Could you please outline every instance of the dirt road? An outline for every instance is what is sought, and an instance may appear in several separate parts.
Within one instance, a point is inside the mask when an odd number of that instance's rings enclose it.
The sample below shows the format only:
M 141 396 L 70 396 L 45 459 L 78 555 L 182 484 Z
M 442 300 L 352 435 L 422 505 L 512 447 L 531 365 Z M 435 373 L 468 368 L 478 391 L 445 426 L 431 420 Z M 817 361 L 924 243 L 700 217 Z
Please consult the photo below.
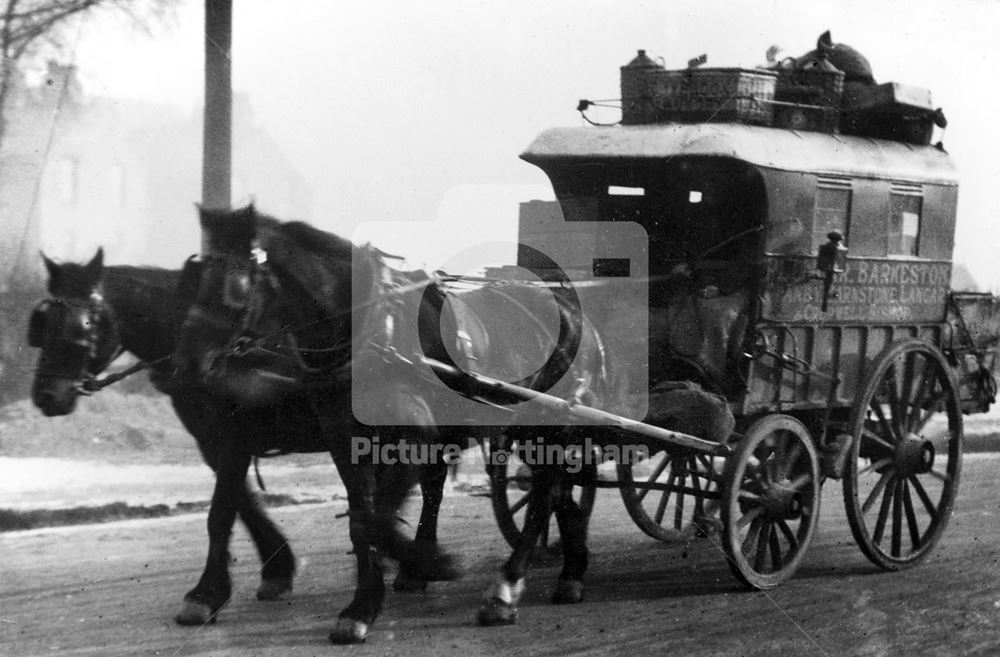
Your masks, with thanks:
M 689 545 L 655 543 L 632 526 L 615 491 L 600 491 L 591 531 L 592 559 L 586 601 L 565 608 L 548 605 L 547 593 L 557 574 L 556 561 L 541 562 L 532 572 L 517 627 L 479 628 L 472 622 L 481 592 L 506 551 L 485 498 L 450 495 L 443 511 L 442 536 L 450 548 L 464 556 L 468 574 L 462 581 L 433 585 L 425 595 L 392 595 L 367 644 L 348 648 L 328 645 L 325 636 L 352 591 L 353 558 L 347 556 L 346 519 L 335 519 L 343 504 L 306 505 L 275 510 L 302 563 L 294 594 L 284 602 L 264 603 L 255 600 L 257 558 L 243 533 L 238 533 L 233 547 L 236 594 L 216 625 L 196 629 L 177 627 L 171 619 L 183 594 L 197 581 L 206 546 L 203 514 L 92 526 L 11 533 L 1 536 L 0 655 L 241 655 L 448 655 L 727 655 L 994 655 L 1000 652 L 1000 490 L 996 483 L 1000 456 L 967 456 L 958 504 L 947 533 L 928 563 L 902 573 L 884 573 L 871 566 L 855 547 L 844 517 L 838 484 L 828 481 L 824 491 L 820 532 L 798 577 L 768 594 L 743 591 L 731 577 L 719 551 L 706 538 Z

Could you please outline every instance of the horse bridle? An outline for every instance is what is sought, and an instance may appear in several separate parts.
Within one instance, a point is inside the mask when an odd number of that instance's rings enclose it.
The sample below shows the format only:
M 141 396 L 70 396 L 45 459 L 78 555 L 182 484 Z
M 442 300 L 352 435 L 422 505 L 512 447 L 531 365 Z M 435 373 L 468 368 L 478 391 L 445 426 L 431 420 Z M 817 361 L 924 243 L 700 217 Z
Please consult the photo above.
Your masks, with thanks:
M 224 359 L 243 357 L 256 351 L 291 358 L 299 369 L 306 374 L 338 379 L 349 373 L 353 357 L 363 345 L 356 339 L 341 341 L 322 347 L 302 347 L 295 335 L 297 331 L 329 321 L 350 321 L 354 312 L 367 308 L 366 323 L 358 336 L 364 344 L 386 342 L 390 336 L 383 335 L 381 341 L 374 336 L 380 333 L 392 333 L 392 312 L 386 315 L 386 325 L 380 328 L 373 325 L 379 316 L 378 309 L 385 303 L 391 304 L 392 295 L 386 288 L 381 275 L 380 259 L 374 250 L 365 251 L 365 261 L 369 268 L 373 283 L 368 299 L 349 308 L 314 319 L 304 317 L 295 305 L 287 302 L 290 296 L 272 267 L 268 264 L 266 251 L 257 247 L 249 258 L 226 254 L 209 254 L 204 257 L 207 262 L 214 260 L 224 262 L 226 273 L 222 291 L 222 304 L 228 308 L 239 312 L 238 328 L 217 357 Z M 277 301 L 286 308 L 293 320 L 276 330 L 251 337 L 263 311 L 262 301 L 268 289 Z M 306 361 L 306 356 L 324 354 L 333 358 L 334 365 L 315 367 Z M 237 295 L 234 291 L 237 285 L 233 272 L 248 271 L 249 287 Z M 215 324 L 219 323 L 210 314 L 198 309 L 193 309 L 202 319 Z
M 53 366 L 52 359 L 42 356 L 36 371 L 37 375 L 75 380 L 78 392 L 89 393 L 89 384 L 121 354 L 123 350 L 115 322 L 101 295 L 95 291 L 85 300 L 62 297 L 54 297 L 40 301 L 32 311 L 29 321 L 28 346 L 45 349 L 49 348 L 68 347 L 80 351 L 83 357 L 83 369 L 70 375 L 67 370 Z M 103 322 L 110 326 L 115 346 L 111 349 L 107 358 L 99 360 L 100 333 L 99 328 Z M 81 311 L 80 332 L 71 335 L 71 328 L 68 324 L 67 315 L 74 310 Z

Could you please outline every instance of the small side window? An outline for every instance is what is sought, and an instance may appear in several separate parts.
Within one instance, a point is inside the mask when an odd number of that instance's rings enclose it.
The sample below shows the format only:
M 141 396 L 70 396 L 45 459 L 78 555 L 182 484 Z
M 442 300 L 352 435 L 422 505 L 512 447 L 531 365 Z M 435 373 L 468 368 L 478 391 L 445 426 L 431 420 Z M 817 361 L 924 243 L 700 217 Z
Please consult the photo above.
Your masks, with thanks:
M 812 235 L 812 252 L 817 253 L 820 246 L 828 242 L 827 234 L 835 230 L 839 232 L 846 238 L 848 233 L 848 222 L 850 213 L 851 197 L 851 189 L 849 181 L 827 180 L 820 180 L 817 189 L 814 208 Z
M 889 219 L 887 255 L 898 255 L 915 256 L 919 254 L 919 242 L 922 208 L 922 197 L 919 190 L 894 186 L 891 193 L 891 213 Z

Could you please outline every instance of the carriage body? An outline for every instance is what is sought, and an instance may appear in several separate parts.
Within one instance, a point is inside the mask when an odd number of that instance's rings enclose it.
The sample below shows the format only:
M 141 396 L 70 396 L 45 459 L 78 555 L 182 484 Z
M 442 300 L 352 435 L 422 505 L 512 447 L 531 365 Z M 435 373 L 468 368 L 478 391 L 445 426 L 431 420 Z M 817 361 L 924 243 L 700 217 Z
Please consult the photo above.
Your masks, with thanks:
M 947 153 L 937 148 L 884 140 L 729 123 L 670 124 L 554 129 L 542 133 L 521 157 L 543 169 L 550 178 L 570 233 L 574 222 L 635 221 L 646 229 L 649 243 L 650 379 L 693 379 L 725 395 L 738 418 L 780 411 L 808 417 L 851 408 L 877 355 L 900 338 L 920 338 L 944 350 L 960 378 L 964 411 L 986 411 L 990 401 L 975 380 L 978 365 L 971 353 L 993 346 L 963 330 L 959 313 L 990 314 L 990 300 L 974 295 L 952 295 L 950 288 L 958 187 L 957 173 Z M 817 270 L 818 253 L 832 230 L 840 231 L 848 248 L 845 271 L 834 275 L 825 311 L 823 281 Z
M 995 398 L 1000 338 L 1000 305 L 994 296 L 950 290 L 958 192 L 958 171 L 943 148 L 917 143 L 739 122 L 682 123 L 668 118 L 666 122 L 551 129 L 538 136 L 521 157 L 549 175 L 564 221 L 539 228 L 522 220 L 520 240 L 544 249 L 580 249 L 576 267 L 598 275 L 598 260 L 592 260 L 595 222 L 636 222 L 647 231 L 648 254 L 649 384 L 687 379 L 725 397 L 738 423 L 725 464 L 666 445 L 656 466 L 642 470 L 619 464 L 617 478 L 627 509 L 642 530 L 661 541 L 705 530 L 705 514 L 716 499 L 722 511 L 723 544 L 735 575 L 750 586 L 769 589 L 795 571 L 815 526 L 822 480 L 841 479 L 848 520 L 861 550 L 876 564 L 892 571 L 919 563 L 930 553 L 946 524 L 956 494 L 961 461 L 963 413 L 986 412 Z M 760 463 L 784 461 L 784 472 L 774 477 Z M 682 508 L 686 494 L 697 500 L 693 516 Z

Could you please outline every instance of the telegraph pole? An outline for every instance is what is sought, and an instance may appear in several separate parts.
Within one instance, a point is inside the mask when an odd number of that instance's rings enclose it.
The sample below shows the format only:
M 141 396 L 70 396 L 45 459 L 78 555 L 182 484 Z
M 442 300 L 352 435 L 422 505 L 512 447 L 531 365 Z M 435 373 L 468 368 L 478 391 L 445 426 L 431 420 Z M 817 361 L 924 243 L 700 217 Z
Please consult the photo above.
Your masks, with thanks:
M 232 31 L 232 0 L 205 0 L 205 93 L 203 141 L 202 206 L 211 209 L 229 209 L 231 205 L 232 112 L 231 53 Z

